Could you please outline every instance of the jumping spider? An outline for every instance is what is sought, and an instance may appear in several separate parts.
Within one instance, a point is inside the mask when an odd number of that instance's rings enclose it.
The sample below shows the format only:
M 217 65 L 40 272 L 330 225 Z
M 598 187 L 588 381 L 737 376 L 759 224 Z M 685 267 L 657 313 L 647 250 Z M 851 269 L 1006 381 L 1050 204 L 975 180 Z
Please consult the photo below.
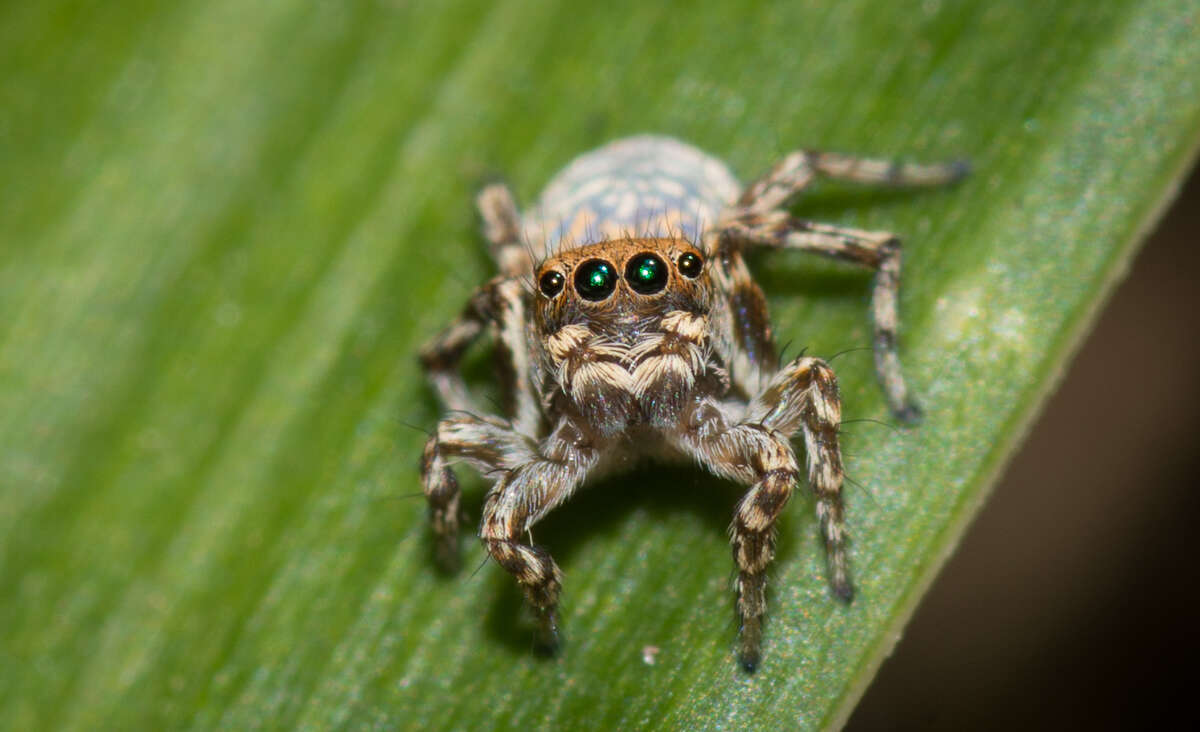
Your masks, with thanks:
M 462 314 L 421 351 L 421 363 L 450 414 L 439 423 L 423 452 L 422 475 L 440 562 L 457 566 L 460 490 L 450 464 L 462 460 L 495 481 L 485 499 L 480 534 L 489 555 L 516 579 L 538 618 L 539 642 L 552 649 L 557 643 L 556 611 L 563 577 L 547 550 L 522 540 L 534 524 L 571 495 L 586 479 L 637 456 L 691 459 L 720 476 L 749 487 L 735 509 L 731 532 L 737 582 L 741 663 L 751 672 L 760 661 L 767 568 L 774 554 L 774 524 L 803 472 L 790 437 L 803 434 L 807 474 L 826 548 L 830 586 L 838 599 L 852 599 L 841 495 L 843 468 L 838 442 L 841 411 L 836 378 L 828 363 L 803 355 L 780 367 L 763 294 L 742 258 L 753 248 L 799 250 L 858 264 L 876 270 L 872 301 L 875 367 L 892 413 L 908 423 L 920 416 L 902 376 L 896 345 L 900 244 L 895 235 L 816 223 L 792 217 L 785 208 L 817 177 L 886 185 L 941 185 L 963 177 L 964 164 L 905 165 L 822 152 L 792 152 L 760 180 L 743 189 L 724 164 L 691 146 L 666 137 L 638 136 L 615 142 L 577 158 L 547 186 L 537 207 L 522 217 L 509 190 L 499 183 L 485 187 L 476 199 L 499 274 L 476 290 Z M 470 395 L 456 367 L 465 350 L 486 329 L 493 334 L 504 365 L 505 416 L 487 416 Z

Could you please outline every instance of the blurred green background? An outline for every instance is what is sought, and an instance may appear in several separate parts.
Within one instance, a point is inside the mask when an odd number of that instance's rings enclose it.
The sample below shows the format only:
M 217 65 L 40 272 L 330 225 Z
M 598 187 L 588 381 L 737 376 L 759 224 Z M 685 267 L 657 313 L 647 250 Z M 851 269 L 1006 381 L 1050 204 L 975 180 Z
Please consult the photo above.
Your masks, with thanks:
M 1200 124 L 1200 10 L 1194 1 L 1085 3 L 832 2 L 704 4 L 187 2 L 38 2 L 0 6 L 0 727 L 20 729 L 327 727 L 815 727 L 843 721 L 1054 383 L 1096 310 L 1191 161 Z M 478 182 L 502 173 L 526 203 L 570 157 L 615 137 L 644 130 L 672 134 L 712 151 L 749 178 L 797 145 L 925 159 L 970 157 L 978 173 L 961 187 L 937 192 L 872 192 L 827 185 L 797 207 L 798 215 L 899 232 L 906 239 L 903 356 L 930 417 L 914 431 L 890 428 L 865 354 L 837 360 L 848 422 L 849 510 L 860 599 L 846 609 L 828 598 L 810 502 L 799 496 L 782 523 L 764 668 L 751 680 L 735 669 L 727 525 L 737 490 L 689 469 L 647 470 L 585 490 L 537 530 L 565 569 L 565 657 L 550 663 L 533 658 L 516 588 L 494 565 L 447 579 L 432 571 L 415 460 L 439 411 L 415 368 L 414 352 L 490 273 L 469 204 Z M 756 262 L 782 340 L 824 357 L 867 344 L 867 275 L 835 265 L 776 255 Z M 483 482 L 469 479 L 466 509 L 477 517 Z M 982 703 L 945 708 L 951 724 Z M 1120 369 L 1142 383 L 1135 356 Z M 1008 541 L 1024 547 L 1021 524 Z

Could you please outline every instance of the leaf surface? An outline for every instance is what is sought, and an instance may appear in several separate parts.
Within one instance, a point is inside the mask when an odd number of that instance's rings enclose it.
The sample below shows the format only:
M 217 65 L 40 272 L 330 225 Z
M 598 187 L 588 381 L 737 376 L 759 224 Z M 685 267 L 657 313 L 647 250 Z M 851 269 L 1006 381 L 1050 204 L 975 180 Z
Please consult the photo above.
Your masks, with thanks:
M 1200 127 L 1200 14 L 1195 2 L 840 2 L 691 4 L 506 2 L 390 3 L 45 1 L 0 9 L 0 392 L 0 727 L 19 729 L 330 727 L 436 728 L 783 728 L 833 726 L 845 718 L 984 496 L 1138 242 L 1191 160 Z M 906 243 L 902 354 L 928 417 L 918 429 L 890 428 L 865 350 L 839 356 L 858 597 L 848 608 L 829 597 L 810 501 L 800 494 L 782 519 L 764 667 L 751 678 L 736 669 L 727 525 L 738 491 L 691 469 L 647 469 L 585 489 L 536 529 L 565 570 L 564 657 L 548 663 L 533 656 L 516 586 L 471 543 L 463 574 L 446 579 L 433 569 L 415 463 L 438 410 L 416 367 L 414 352 L 491 272 L 470 206 L 475 185 L 502 173 L 527 203 L 570 157 L 618 136 L 645 131 L 671 134 L 717 154 L 748 179 L 797 146 L 923 159 L 970 158 L 976 174 L 961 186 L 934 192 L 877 192 L 827 184 L 796 208 L 805 217 L 901 233 Z M 780 253 L 755 261 L 781 341 L 824 357 L 868 345 L 868 274 Z M 466 479 L 467 510 L 477 517 L 484 483 Z

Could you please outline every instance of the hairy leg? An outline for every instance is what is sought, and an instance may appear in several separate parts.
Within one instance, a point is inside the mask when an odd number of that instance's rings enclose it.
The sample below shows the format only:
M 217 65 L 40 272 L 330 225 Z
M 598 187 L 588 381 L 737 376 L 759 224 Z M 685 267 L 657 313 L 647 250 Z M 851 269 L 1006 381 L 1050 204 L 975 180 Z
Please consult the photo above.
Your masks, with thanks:
M 800 357 L 781 368 L 767 388 L 750 403 L 747 421 L 756 422 L 789 436 L 801 431 L 805 444 L 808 483 L 816 498 L 816 511 L 826 549 L 830 586 L 835 595 L 848 602 L 853 596 L 853 586 L 850 578 L 842 497 L 841 493 L 844 477 L 838 434 L 841 422 L 841 408 L 835 373 L 825 362 L 812 357 Z
M 466 462 L 484 475 L 499 470 L 508 470 L 535 459 L 534 440 L 516 432 L 510 423 L 498 418 L 459 414 L 439 421 L 436 433 L 426 442 L 421 467 L 423 489 L 429 505 L 437 558 L 444 569 L 455 570 L 459 563 L 460 488 L 450 465 L 460 461 Z
M 964 161 L 930 164 L 903 163 L 897 161 L 866 158 L 830 152 L 812 151 L 796 151 L 787 155 L 769 172 L 746 188 L 736 206 L 742 208 L 762 212 L 786 206 L 817 177 L 822 177 L 862 184 L 896 187 L 936 186 L 955 182 L 968 175 L 969 167 Z
M 489 243 L 490 252 L 502 275 L 508 277 L 516 277 L 529 274 L 532 270 L 533 264 L 528 251 L 522 242 L 522 230 L 519 212 L 510 189 L 503 183 L 493 183 L 484 187 L 476 196 L 476 204 L 484 224 L 484 233 Z
M 463 355 L 487 326 L 496 337 L 497 352 L 506 400 L 505 409 L 520 432 L 527 435 L 537 435 L 541 422 L 541 413 L 529 376 L 531 368 L 525 330 L 526 306 L 521 283 L 515 278 L 496 277 L 475 291 L 460 316 L 420 350 L 420 361 L 432 385 L 448 408 L 476 413 L 482 411 L 469 392 L 459 370 L 459 363 Z
M 760 212 L 745 210 L 727 218 L 723 231 L 727 241 L 743 246 L 747 245 L 778 249 L 793 249 L 810 252 L 874 269 L 876 273 L 873 289 L 871 310 L 876 372 L 892 412 L 901 422 L 912 423 L 921 417 L 920 407 L 912 400 L 903 375 L 897 350 L 898 315 L 897 307 L 901 260 L 900 240 L 892 233 L 859 230 L 802 220 L 780 211 Z
M 521 540 L 536 522 L 571 495 L 598 460 L 598 451 L 587 443 L 582 434 L 570 421 L 563 419 L 529 459 L 511 468 L 489 493 L 486 500 L 480 534 L 491 557 L 517 580 L 538 620 L 538 644 L 547 651 L 557 648 L 557 609 L 562 583 L 562 573 L 546 549 Z
M 754 671 L 760 663 L 763 627 L 766 608 L 766 571 L 774 555 L 775 540 L 774 523 L 790 497 L 799 475 L 798 463 L 786 435 L 768 426 L 744 422 L 730 423 L 728 410 L 713 400 L 698 406 L 687 431 L 679 438 L 678 446 L 717 474 L 750 487 L 736 508 L 731 527 L 733 556 L 737 570 L 737 610 L 740 622 L 739 658 L 748 671 Z
M 445 406 L 450 409 L 468 411 L 479 411 L 458 370 L 459 362 L 466 351 L 483 332 L 486 322 L 477 307 L 481 291 L 476 291 L 461 314 L 419 350 L 419 361 L 430 383 Z
M 778 364 L 777 349 L 774 340 L 765 296 L 752 276 L 736 241 L 718 231 L 706 236 L 705 249 L 710 265 L 709 270 L 720 296 L 714 304 L 712 317 L 717 324 L 715 331 L 728 334 L 733 342 L 723 347 L 719 342 L 716 346 L 730 366 L 730 379 L 744 397 L 749 398 L 765 387 Z
M 678 445 L 717 474 L 751 487 L 737 506 L 731 528 L 734 560 L 738 569 L 738 612 L 741 623 L 739 656 L 746 669 L 755 670 L 761 657 L 762 632 L 766 607 L 766 571 L 775 551 L 774 523 L 788 500 L 801 472 L 788 438 L 799 430 L 805 438 L 808 481 L 816 497 L 816 511 L 825 542 L 831 591 L 846 602 L 854 596 L 849 573 L 841 496 L 843 472 L 837 434 L 840 421 L 840 405 L 834 373 L 824 362 L 811 358 L 798 358 L 779 371 L 762 392 L 750 404 L 743 421 L 731 421 L 731 410 L 714 401 L 699 406 Z
M 476 199 L 492 255 L 501 273 L 473 292 L 462 313 L 420 351 L 420 361 L 432 385 L 447 408 L 475 412 L 481 411 L 469 392 L 458 370 L 459 363 L 464 353 L 486 328 L 491 329 L 500 347 L 497 354 L 510 403 L 504 406 L 524 433 L 533 435 L 541 417 L 529 381 L 528 350 L 524 335 L 525 305 L 520 278 L 528 276 L 532 266 L 527 252 L 520 242 L 520 218 L 511 192 L 504 184 L 491 184 L 481 190 Z

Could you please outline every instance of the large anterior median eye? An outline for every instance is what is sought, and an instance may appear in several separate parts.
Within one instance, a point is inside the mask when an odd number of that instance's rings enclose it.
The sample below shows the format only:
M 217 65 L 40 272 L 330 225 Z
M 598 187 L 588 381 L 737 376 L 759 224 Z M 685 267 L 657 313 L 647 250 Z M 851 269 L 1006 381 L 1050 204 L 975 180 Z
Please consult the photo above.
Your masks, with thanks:
M 642 294 L 654 294 L 664 289 L 668 280 L 668 272 L 666 264 L 656 255 L 649 253 L 642 253 L 631 258 L 627 264 L 625 271 L 625 277 L 631 288 L 636 292 Z
M 584 261 L 576 270 L 574 278 L 575 289 L 582 298 L 592 301 L 602 301 L 614 292 L 617 280 L 617 274 L 613 265 L 606 261 L 597 259 Z

